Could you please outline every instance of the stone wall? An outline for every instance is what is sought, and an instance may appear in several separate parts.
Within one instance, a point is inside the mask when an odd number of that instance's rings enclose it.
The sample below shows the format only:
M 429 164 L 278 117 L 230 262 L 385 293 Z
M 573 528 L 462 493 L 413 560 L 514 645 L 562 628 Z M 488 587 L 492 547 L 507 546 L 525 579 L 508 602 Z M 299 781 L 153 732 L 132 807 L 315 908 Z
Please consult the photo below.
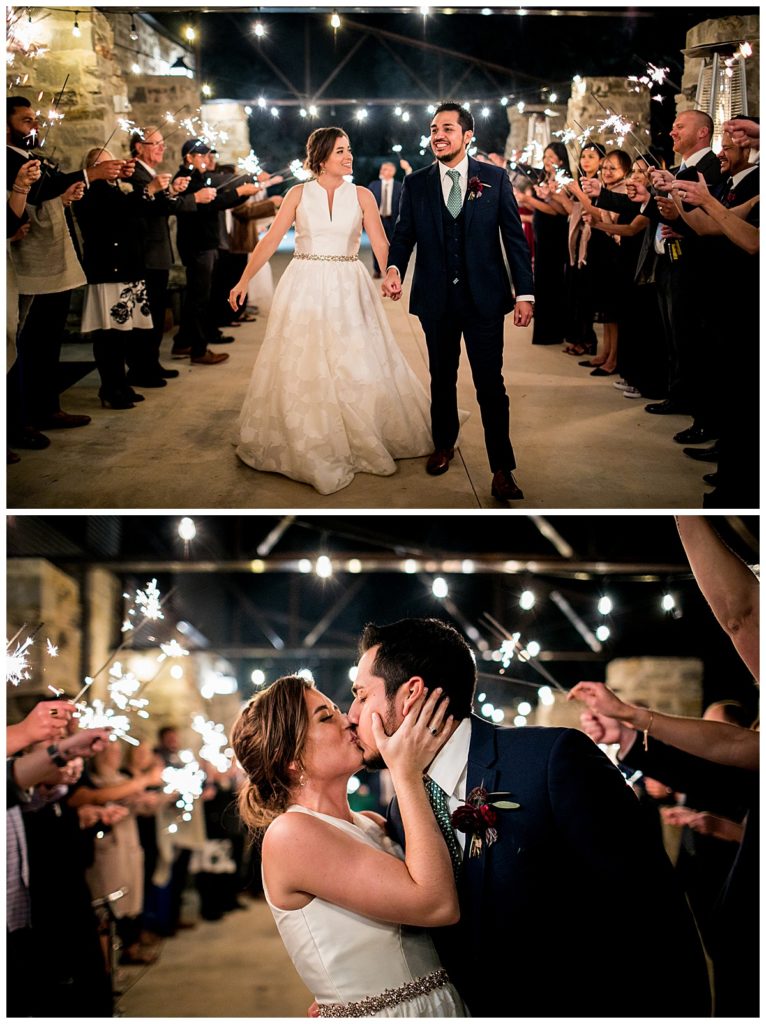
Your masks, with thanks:
M 197 82 L 188 78 L 146 75 L 132 75 L 128 82 L 129 97 L 131 108 L 130 118 L 139 126 L 156 126 L 161 128 L 166 144 L 162 169 L 174 173 L 181 162 L 181 148 L 189 136 L 188 131 L 180 125 L 180 120 L 200 116 L 200 96 Z M 169 123 L 167 117 L 174 114 L 175 123 Z
M 36 701 L 28 699 L 50 696 L 49 685 L 65 690 L 68 695 L 74 695 L 80 689 L 81 669 L 81 609 L 78 582 L 44 559 L 10 559 L 7 568 L 6 599 L 7 635 L 10 639 L 21 628 L 18 640 L 22 641 L 40 627 L 34 642 L 27 650 L 30 678 L 22 681 L 18 687 L 9 689 L 8 722 L 19 721 Z M 52 658 L 47 652 L 47 640 L 58 649 L 58 655 Z
M 58 108 L 65 116 L 48 130 L 42 129 L 40 139 L 45 138 L 44 153 L 60 163 L 65 172 L 80 167 L 86 150 L 109 142 L 109 149 L 117 156 L 128 155 L 129 134 L 118 127 L 118 117 L 142 123 L 149 112 L 165 113 L 187 104 L 195 114 L 199 107 L 199 88 L 193 80 L 166 76 L 165 71 L 178 55 L 184 54 L 187 64 L 194 66 L 188 50 L 168 39 L 136 16 L 137 41 L 130 41 L 130 14 L 104 12 L 92 8 L 78 11 L 79 38 L 72 35 L 74 11 L 32 8 L 32 24 L 24 28 L 26 37 L 47 49 L 38 57 L 16 55 L 7 72 L 8 95 L 25 95 L 44 121 L 66 81 Z M 181 129 L 176 134 L 177 145 L 169 144 L 169 158 L 174 158 L 187 134 Z M 142 69 L 137 75 L 131 69 L 134 62 Z
M 747 88 L 748 111 L 751 116 L 759 116 L 760 74 L 759 63 L 760 59 L 759 18 L 757 14 L 745 16 L 730 16 L 707 20 L 693 27 L 687 34 L 686 49 L 723 42 L 733 42 L 735 50 L 740 42 L 749 41 L 754 53 L 745 61 Z M 704 62 L 702 57 L 685 56 L 683 76 L 681 82 L 681 91 L 676 97 L 677 111 L 695 108 L 695 101 L 700 71 Z
M 202 116 L 216 132 L 225 132 L 228 137 L 226 142 L 217 142 L 216 146 L 222 163 L 236 163 L 237 159 L 247 156 L 251 148 L 248 117 L 241 102 L 225 100 L 212 100 L 202 105 Z

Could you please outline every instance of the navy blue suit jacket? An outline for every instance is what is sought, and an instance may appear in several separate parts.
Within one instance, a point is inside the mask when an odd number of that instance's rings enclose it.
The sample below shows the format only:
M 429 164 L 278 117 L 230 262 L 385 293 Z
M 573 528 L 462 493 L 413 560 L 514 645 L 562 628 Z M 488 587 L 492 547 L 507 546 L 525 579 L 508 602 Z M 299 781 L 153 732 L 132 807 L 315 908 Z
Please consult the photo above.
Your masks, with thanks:
M 476 858 L 464 857 L 458 880 L 461 915 L 459 924 L 430 932 L 443 963 L 474 1016 L 704 1016 L 709 1013 L 710 999 L 705 962 L 696 928 L 664 850 L 646 827 L 637 800 L 618 771 L 590 739 L 577 730 L 554 728 L 501 729 L 473 716 L 466 790 L 482 785 L 489 791 L 509 792 L 518 809 L 498 811 L 497 842 Z M 395 800 L 389 808 L 389 830 L 395 839 L 402 841 L 401 821 Z
M 398 214 L 402 190 L 402 183 L 394 179 L 391 200 L 391 217 L 395 220 Z M 379 178 L 369 183 L 368 188 L 375 197 L 378 208 L 380 208 L 381 200 L 381 179 Z
M 509 312 L 514 307 L 514 294 L 533 294 L 531 259 L 510 181 L 504 169 L 468 158 L 468 178 L 478 177 L 485 186 L 480 197 L 470 199 L 467 191 L 464 205 L 465 227 L 465 262 L 468 288 L 475 305 L 487 319 L 494 319 Z M 434 164 L 407 176 L 404 181 L 398 219 L 389 251 L 389 265 L 397 266 L 403 280 L 413 248 L 417 245 L 415 268 L 410 299 L 410 312 L 421 317 L 441 317 L 446 311 L 448 285 L 446 272 L 442 213 L 444 202 L 438 164 Z M 510 268 L 510 280 L 503 256 L 503 248 Z

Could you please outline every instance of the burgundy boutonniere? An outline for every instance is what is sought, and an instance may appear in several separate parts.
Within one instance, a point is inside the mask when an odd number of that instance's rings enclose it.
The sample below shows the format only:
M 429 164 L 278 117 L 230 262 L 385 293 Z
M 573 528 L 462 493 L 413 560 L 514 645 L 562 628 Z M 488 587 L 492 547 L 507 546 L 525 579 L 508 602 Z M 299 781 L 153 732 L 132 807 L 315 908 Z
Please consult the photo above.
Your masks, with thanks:
M 486 183 L 482 182 L 478 176 L 474 176 L 468 179 L 468 199 L 471 200 L 481 197 L 484 188 L 490 189 L 492 187 Z
M 497 810 L 518 809 L 520 805 L 507 799 L 512 794 L 501 792 L 488 793 L 483 787 L 476 787 L 468 794 L 465 802 L 451 814 L 451 823 L 453 828 L 470 836 L 469 856 L 473 857 L 481 855 L 484 842 L 489 847 L 499 838 L 495 826 L 497 822 Z

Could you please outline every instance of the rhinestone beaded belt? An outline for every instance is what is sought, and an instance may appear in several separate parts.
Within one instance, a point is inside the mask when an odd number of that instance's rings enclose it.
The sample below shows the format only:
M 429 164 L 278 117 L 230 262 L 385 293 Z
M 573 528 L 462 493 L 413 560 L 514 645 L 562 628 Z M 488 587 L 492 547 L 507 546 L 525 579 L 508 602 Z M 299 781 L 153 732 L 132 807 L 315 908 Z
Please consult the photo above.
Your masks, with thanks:
M 449 980 L 445 970 L 440 968 L 422 977 L 406 983 L 394 989 L 386 990 L 379 995 L 368 997 L 358 1002 L 319 1004 L 319 1017 L 366 1017 L 384 1009 L 394 1007 L 415 996 L 427 994 L 439 987 L 447 984 Z
M 332 261 L 341 261 L 345 262 L 358 260 L 358 255 L 345 256 L 343 255 L 325 255 L 301 253 L 294 253 L 294 258 L 297 259 L 311 260 Z

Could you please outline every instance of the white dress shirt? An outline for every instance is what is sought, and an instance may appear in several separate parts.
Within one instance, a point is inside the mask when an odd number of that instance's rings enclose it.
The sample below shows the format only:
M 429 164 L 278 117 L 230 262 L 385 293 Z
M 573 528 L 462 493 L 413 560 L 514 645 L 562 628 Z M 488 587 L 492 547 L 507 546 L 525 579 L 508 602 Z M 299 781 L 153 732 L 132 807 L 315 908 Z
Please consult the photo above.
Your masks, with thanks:
M 393 179 L 387 179 L 381 178 L 381 196 L 380 211 L 381 217 L 390 217 L 392 214 L 392 203 Z
M 463 719 L 443 747 L 439 751 L 428 769 L 427 774 L 447 795 L 450 815 L 466 800 L 467 765 L 471 734 L 471 721 L 469 717 Z M 465 833 L 457 831 L 456 835 L 462 851 L 465 846 Z

